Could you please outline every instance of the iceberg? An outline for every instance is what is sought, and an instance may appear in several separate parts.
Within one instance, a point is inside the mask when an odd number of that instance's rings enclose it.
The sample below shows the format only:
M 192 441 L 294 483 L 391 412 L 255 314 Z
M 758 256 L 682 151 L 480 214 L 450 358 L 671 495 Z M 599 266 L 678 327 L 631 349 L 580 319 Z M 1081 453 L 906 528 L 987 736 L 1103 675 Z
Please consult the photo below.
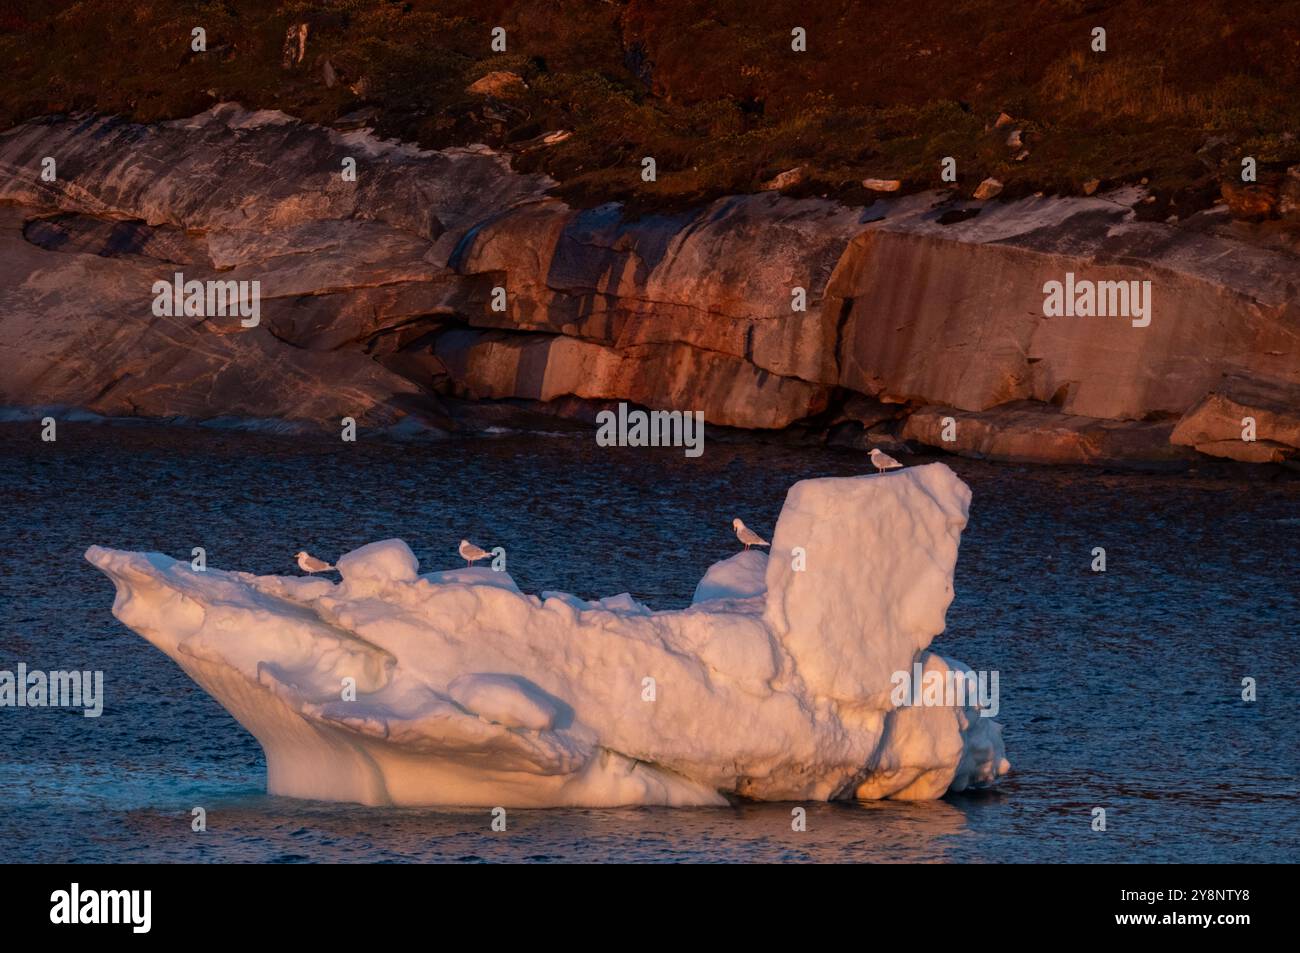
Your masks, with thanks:
M 592 601 L 564 593 L 525 594 L 507 573 L 481 567 L 423 574 L 407 543 L 394 539 L 369 544 L 338 559 L 339 580 L 194 569 L 165 555 L 90 547 L 85 557 L 116 584 L 114 615 L 165 653 L 255 736 L 265 751 L 269 794 L 374 805 L 505 807 L 664 805 L 721 805 L 736 797 L 769 800 L 929 798 L 995 782 L 1009 771 L 999 725 L 974 706 L 898 706 L 891 678 L 919 663 L 927 673 L 966 670 L 928 647 L 944 628 L 961 532 L 967 523 L 971 490 L 947 467 L 937 463 L 878 475 L 804 480 L 790 488 L 767 554 L 746 550 L 708 568 L 688 609 L 654 612 L 628 594 Z

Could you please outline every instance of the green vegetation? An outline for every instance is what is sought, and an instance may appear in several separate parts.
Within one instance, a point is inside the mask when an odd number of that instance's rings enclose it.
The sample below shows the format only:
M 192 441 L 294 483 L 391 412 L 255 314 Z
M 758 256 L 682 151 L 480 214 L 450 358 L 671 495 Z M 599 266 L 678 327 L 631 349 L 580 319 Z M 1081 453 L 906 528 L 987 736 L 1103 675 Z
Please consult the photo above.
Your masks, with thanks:
M 364 109 L 381 134 L 436 147 L 480 141 L 514 152 L 518 169 L 547 171 L 570 201 L 586 204 L 620 198 L 640 208 L 672 207 L 757 188 L 783 170 L 803 170 L 787 193 L 832 195 L 850 202 L 870 202 L 863 177 L 902 179 L 905 190 L 939 186 L 939 159 L 957 157 L 960 188 L 969 193 L 987 175 L 1006 182 L 1006 194 L 1078 192 L 1089 179 L 1109 184 L 1148 178 L 1162 200 L 1151 215 L 1206 202 L 1217 193 L 1216 181 L 1247 153 L 1272 170 L 1300 161 L 1300 4 L 1242 4 L 1219 0 L 913 0 L 909 3 L 700 0 L 562 0 L 558 2 L 335 0 L 11 0 L 0 14 L 0 129 L 44 113 L 95 110 L 146 121 L 190 115 L 224 99 L 329 123 Z M 468 85 L 495 70 L 516 73 L 528 85 L 493 97 L 467 92 Z M 310 29 L 302 64 L 282 65 L 286 28 L 304 21 Z M 207 52 L 190 51 L 190 30 L 201 25 L 207 32 Z M 658 182 L 640 181 L 642 156 L 656 157 Z M 508 52 L 496 53 L 490 47 L 493 26 L 507 29 Z M 791 27 L 807 29 L 808 51 L 790 50 Z M 1094 26 L 1107 28 L 1107 53 L 1089 49 Z M 538 137 L 561 129 L 571 136 L 546 145 Z M 1022 130 L 1023 148 L 1006 144 L 1015 129 Z M 1014 118 L 1010 125 L 993 125 L 1002 111 Z

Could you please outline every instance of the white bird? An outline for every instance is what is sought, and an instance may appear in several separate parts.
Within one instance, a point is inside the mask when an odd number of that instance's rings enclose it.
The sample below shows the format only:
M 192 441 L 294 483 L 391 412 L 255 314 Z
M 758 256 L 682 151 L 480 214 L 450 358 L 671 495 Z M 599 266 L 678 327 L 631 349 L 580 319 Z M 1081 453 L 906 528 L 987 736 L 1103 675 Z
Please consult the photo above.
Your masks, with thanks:
M 765 540 L 746 526 L 740 518 L 734 518 L 732 524 L 738 540 L 744 544 L 746 551 L 752 546 L 766 546 L 771 545 Z
M 892 457 L 878 449 L 873 448 L 870 453 L 870 458 L 871 462 L 876 468 L 878 472 L 893 469 L 902 468 L 902 464 Z
M 491 553 L 471 543 L 467 539 L 462 539 L 459 544 L 458 551 L 461 557 L 465 559 L 468 566 L 472 566 L 473 562 L 490 557 Z
M 297 563 L 300 569 L 310 574 L 326 571 L 334 570 L 335 567 L 325 562 L 310 555 L 306 551 L 301 551 L 296 554 Z

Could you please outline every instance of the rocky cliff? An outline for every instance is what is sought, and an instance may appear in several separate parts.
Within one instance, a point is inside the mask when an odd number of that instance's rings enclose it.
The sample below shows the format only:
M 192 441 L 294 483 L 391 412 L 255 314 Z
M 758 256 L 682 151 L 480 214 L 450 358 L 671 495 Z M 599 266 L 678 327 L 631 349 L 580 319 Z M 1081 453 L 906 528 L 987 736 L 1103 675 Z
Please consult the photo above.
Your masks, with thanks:
M 484 147 L 431 151 L 225 104 L 187 120 L 143 125 L 102 117 L 46 118 L 0 133 L 0 349 L 0 405 L 77 408 L 111 416 L 273 419 L 333 430 L 345 416 L 370 429 L 474 430 L 490 423 L 525 424 L 547 414 L 581 418 L 605 400 L 703 412 L 711 425 L 768 430 L 797 426 L 858 445 L 905 440 L 994 458 L 1090 462 L 1167 462 L 1205 454 L 1255 461 L 1286 460 L 1300 447 L 1300 259 L 1296 239 L 1280 226 L 1234 222 L 1220 207 L 1164 224 L 1140 220 L 1141 188 L 1096 196 L 979 202 L 933 191 L 852 208 L 827 200 L 766 193 L 726 198 L 690 211 L 633 218 L 617 204 L 579 210 L 551 196 L 549 178 L 512 171 L 508 158 Z M 260 281 L 260 322 L 251 328 L 231 316 L 155 316 L 153 282 L 184 280 Z M 1150 324 L 1123 316 L 1044 317 L 1044 285 L 1070 274 L 1081 281 L 1149 281 Z M 45 157 L 56 160 L 53 182 L 41 177 Z M 356 182 L 340 174 L 348 157 L 356 161 Z M 1254 418 L 1255 441 L 1241 439 L 1246 417 Z

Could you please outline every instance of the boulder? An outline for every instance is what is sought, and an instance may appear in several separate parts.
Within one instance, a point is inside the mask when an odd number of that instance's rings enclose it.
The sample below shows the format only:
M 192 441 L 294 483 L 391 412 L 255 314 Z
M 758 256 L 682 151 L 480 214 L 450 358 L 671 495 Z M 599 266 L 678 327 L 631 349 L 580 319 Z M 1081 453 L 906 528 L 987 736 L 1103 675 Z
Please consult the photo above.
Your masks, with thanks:
M 1200 452 L 1245 462 L 1280 462 L 1300 454 L 1300 389 L 1243 378 L 1235 378 L 1226 381 L 1191 408 L 1179 421 L 1171 436 L 1172 443 L 1193 447 Z
M 1234 218 L 1250 221 L 1261 221 L 1276 217 L 1280 198 L 1277 182 L 1265 181 L 1254 183 L 1243 183 L 1229 178 L 1221 184 L 1221 194 Z
M 1261 172 L 1257 183 L 1243 183 L 1233 177 L 1221 182 L 1221 194 L 1234 218 L 1255 222 L 1271 219 L 1300 220 L 1300 165 L 1288 167 L 1285 173 L 1273 172 Z
M 803 167 L 796 167 L 780 173 L 760 186 L 760 191 L 780 191 L 801 184 L 805 179 L 805 171 Z
M 508 71 L 499 70 L 490 72 L 481 77 L 466 88 L 466 92 L 475 95 L 491 96 L 504 99 L 519 96 L 528 90 L 527 84 L 519 74 Z
M 1192 458 L 1190 453 L 1169 443 L 1173 422 L 1117 421 L 1067 415 L 1050 406 L 1022 400 L 982 412 L 970 412 L 940 407 L 925 407 L 907 418 L 902 431 L 903 438 L 962 455 L 997 460 L 1054 464 L 1139 465 L 1179 464 Z M 955 437 L 951 442 L 944 439 L 945 431 Z

